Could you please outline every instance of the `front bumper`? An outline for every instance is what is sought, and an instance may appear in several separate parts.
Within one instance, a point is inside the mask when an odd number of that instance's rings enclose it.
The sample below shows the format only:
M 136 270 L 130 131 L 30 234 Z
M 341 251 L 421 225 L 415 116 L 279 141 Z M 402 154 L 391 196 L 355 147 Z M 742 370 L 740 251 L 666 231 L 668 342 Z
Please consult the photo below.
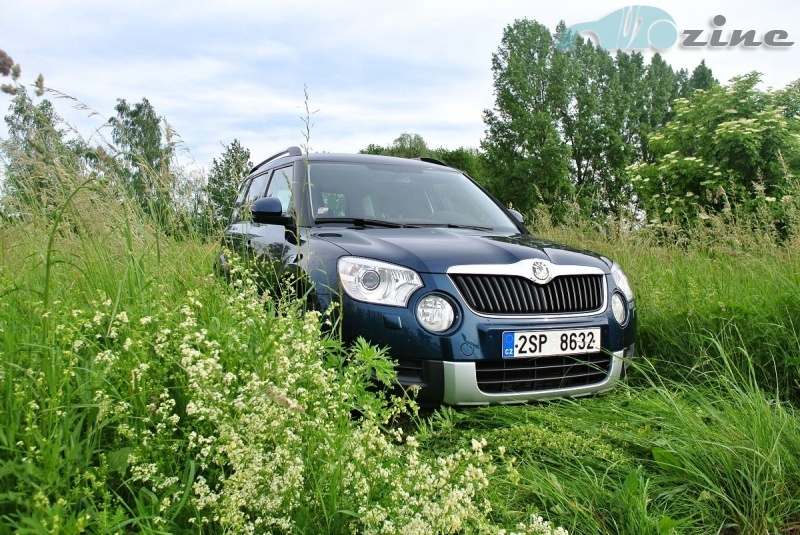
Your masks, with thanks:
M 419 387 L 417 401 L 424 406 L 437 406 L 441 404 L 456 406 L 468 406 L 494 404 L 516 404 L 536 400 L 564 397 L 575 397 L 603 392 L 611 389 L 622 376 L 634 355 L 634 343 L 622 350 L 603 354 L 563 357 L 564 363 L 560 366 L 553 366 L 552 358 L 540 357 L 544 362 L 528 359 L 527 363 L 513 359 L 509 360 L 453 361 L 434 361 L 410 359 L 398 359 L 397 385 L 405 389 L 414 386 Z M 508 368 L 503 367 L 507 361 L 511 364 Z M 560 373 L 566 368 L 570 368 L 567 373 Z
M 625 360 L 633 355 L 633 346 L 627 349 L 613 353 L 610 370 L 605 379 L 588 385 L 525 391 L 495 393 L 483 391 L 478 384 L 475 362 L 442 362 L 443 371 L 442 376 L 442 403 L 449 405 L 464 406 L 475 405 L 520 403 L 538 399 L 579 396 L 601 392 L 611 389 L 622 375 Z

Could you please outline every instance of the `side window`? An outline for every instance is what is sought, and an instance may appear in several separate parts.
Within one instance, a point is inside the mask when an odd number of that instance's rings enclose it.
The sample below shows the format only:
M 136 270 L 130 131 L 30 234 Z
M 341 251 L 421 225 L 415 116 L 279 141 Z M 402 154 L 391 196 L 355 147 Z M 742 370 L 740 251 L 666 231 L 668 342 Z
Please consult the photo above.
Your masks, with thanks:
M 272 173 L 272 178 L 268 188 L 266 196 L 278 198 L 281 202 L 282 209 L 282 215 L 287 216 L 292 215 L 292 189 L 293 167 L 290 166 L 277 169 Z
M 245 179 L 240 186 L 235 203 L 236 206 L 240 205 L 243 201 L 249 185 L 252 180 Z
M 246 199 L 247 204 L 249 204 L 256 200 L 265 196 L 264 194 L 269 174 L 265 173 L 254 178 L 248 191 Z
M 235 209 L 233 213 L 233 221 L 250 220 L 250 207 L 254 201 L 264 196 L 264 193 L 269 175 L 269 173 L 264 173 L 253 178 L 245 182 L 239 195 Z
M 252 181 L 252 178 L 246 178 L 242 183 L 239 189 L 231 214 L 231 223 L 241 221 L 242 211 L 243 213 L 242 206 L 249 186 Z

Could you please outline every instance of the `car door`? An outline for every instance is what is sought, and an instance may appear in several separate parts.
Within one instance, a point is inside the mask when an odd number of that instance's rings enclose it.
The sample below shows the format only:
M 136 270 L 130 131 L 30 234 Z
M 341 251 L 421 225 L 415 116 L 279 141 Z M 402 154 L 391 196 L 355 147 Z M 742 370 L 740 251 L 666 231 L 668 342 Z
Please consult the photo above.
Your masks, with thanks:
M 294 237 L 295 229 L 290 225 L 258 223 L 251 219 L 250 208 L 255 201 L 263 197 L 277 197 L 281 202 L 284 216 L 290 217 L 294 211 L 292 193 L 293 167 L 290 165 L 266 171 L 253 177 L 247 185 L 247 189 L 234 211 L 233 219 L 225 234 L 225 244 L 231 251 L 236 253 L 250 265 L 257 269 L 269 287 L 275 284 L 286 273 L 287 265 L 295 262 L 296 248 Z
M 248 256 L 248 248 L 251 237 L 250 207 L 254 201 L 264 196 L 270 175 L 270 171 L 268 170 L 259 174 L 248 177 L 241 187 L 231 218 L 230 224 L 224 233 L 223 240 L 224 246 L 236 255 Z

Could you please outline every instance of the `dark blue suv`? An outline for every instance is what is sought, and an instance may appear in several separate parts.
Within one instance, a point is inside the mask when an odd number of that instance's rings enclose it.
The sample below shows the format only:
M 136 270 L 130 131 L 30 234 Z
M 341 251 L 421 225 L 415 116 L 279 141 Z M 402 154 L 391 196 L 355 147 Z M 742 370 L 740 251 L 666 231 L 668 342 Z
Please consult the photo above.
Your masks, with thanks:
M 621 376 L 625 361 L 633 355 L 637 319 L 633 293 L 620 266 L 605 257 L 534 238 L 523 225 L 520 214 L 507 208 L 462 172 L 433 159 L 407 159 L 372 155 L 306 154 L 292 146 L 257 165 L 242 184 L 232 221 L 225 233 L 226 247 L 254 258 L 279 277 L 288 272 L 310 283 L 313 305 L 324 311 L 334 301 L 341 302 L 341 333 L 347 344 L 362 336 L 371 343 L 387 347 L 396 363 L 400 386 L 420 385 L 420 403 L 462 405 L 520 402 L 543 397 L 572 396 L 607 390 Z M 223 270 L 228 262 L 223 253 L 220 259 Z

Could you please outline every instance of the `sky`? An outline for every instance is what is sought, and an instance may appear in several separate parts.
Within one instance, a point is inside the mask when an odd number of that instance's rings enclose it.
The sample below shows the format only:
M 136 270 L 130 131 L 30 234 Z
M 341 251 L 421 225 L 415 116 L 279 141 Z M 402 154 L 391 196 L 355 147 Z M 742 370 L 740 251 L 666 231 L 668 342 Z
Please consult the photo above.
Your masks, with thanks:
M 260 0 L 194 1 L 32 0 L 5 3 L 0 9 L 0 45 L 22 68 L 22 82 L 31 83 L 42 73 L 57 111 L 84 139 L 100 142 L 111 139 L 104 121 L 113 116 L 117 98 L 133 104 L 146 97 L 180 138 L 181 161 L 205 170 L 237 138 L 256 162 L 291 145 L 307 145 L 312 152 L 356 152 L 372 143 L 386 146 L 403 133 L 420 134 L 431 148 L 478 147 L 485 134 L 483 111 L 494 106 L 491 61 L 500 44 L 504 29 L 518 19 L 536 20 L 553 30 L 561 19 L 568 25 L 598 20 L 630 4 L 612 0 L 542 2 L 534 0 L 326 0 Z M 763 76 L 763 88 L 780 88 L 800 78 L 800 2 L 785 0 L 669 1 L 654 0 L 646 4 L 669 13 L 678 31 L 703 30 L 702 41 L 708 41 L 714 28 L 722 31 L 722 41 L 734 30 L 754 30 L 759 41 L 769 31 L 783 30 L 794 45 L 781 47 L 685 47 L 680 42 L 660 52 L 672 68 L 693 70 L 703 59 L 723 84 L 735 76 L 758 70 Z M 4 116 L 11 98 L 0 94 L 0 109 Z M 712 19 L 719 14 L 726 18 L 724 26 L 715 26 Z M 310 136 L 306 139 L 306 120 L 310 118 Z M 8 134 L 2 123 L 0 139 Z

